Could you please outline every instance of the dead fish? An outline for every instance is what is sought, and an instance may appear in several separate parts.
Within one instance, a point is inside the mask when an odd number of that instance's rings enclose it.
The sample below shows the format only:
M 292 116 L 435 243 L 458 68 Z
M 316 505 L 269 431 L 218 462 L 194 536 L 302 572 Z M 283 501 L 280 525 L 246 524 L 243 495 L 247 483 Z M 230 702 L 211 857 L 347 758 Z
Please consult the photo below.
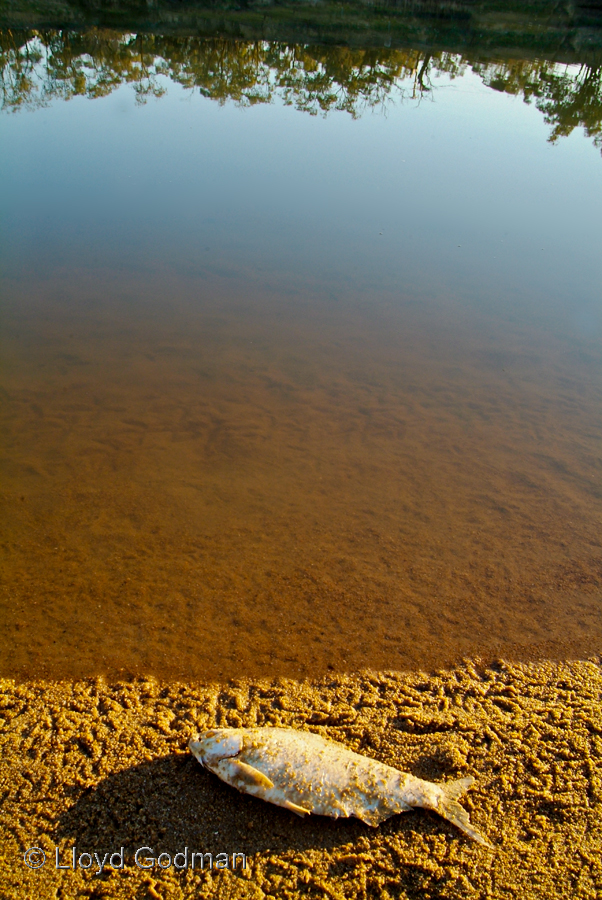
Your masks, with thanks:
M 468 813 L 456 800 L 475 782 L 471 776 L 440 784 L 423 780 L 350 750 L 342 744 L 309 732 L 277 727 L 243 729 L 227 728 L 206 731 L 190 742 L 188 747 L 200 763 L 228 784 L 242 792 L 265 800 L 302 816 L 312 813 L 336 818 L 354 816 L 374 827 L 393 815 L 418 807 L 434 810 L 476 841 L 488 847 L 493 846 L 470 825 Z

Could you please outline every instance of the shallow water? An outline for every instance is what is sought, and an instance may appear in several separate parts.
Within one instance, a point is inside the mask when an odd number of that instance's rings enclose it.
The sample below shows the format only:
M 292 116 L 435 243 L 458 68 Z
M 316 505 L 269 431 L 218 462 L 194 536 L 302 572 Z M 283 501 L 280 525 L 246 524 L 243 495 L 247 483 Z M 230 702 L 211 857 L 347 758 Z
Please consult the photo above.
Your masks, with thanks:
M 598 149 L 579 130 L 553 145 L 540 110 L 486 86 L 468 71 L 462 77 L 434 76 L 433 90 L 418 97 L 404 81 L 404 96 L 354 118 L 342 111 L 314 117 L 274 100 L 246 108 L 191 94 L 164 78 L 165 96 L 139 107 L 127 85 L 95 100 L 79 97 L 2 119 L 2 499 L 2 676 L 80 677 L 103 672 L 211 679 L 239 676 L 316 675 L 330 670 L 435 668 L 468 656 L 520 658 L 585 657 L 600 648 L 602 465 L 601 157 Z

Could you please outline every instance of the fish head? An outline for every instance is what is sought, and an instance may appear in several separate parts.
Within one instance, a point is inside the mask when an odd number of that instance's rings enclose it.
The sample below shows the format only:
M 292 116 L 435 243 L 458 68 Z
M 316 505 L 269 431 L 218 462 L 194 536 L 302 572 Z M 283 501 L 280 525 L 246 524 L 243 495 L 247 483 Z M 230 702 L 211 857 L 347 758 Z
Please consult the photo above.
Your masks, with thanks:
M 210 769 L 221 760 L 236 757 L 243 749 L 243 735 L 241 729 L 227 728 L 209 730 L 198 735 L 196 740 L 191 739 L 188 746 L 190 750 L 199 762 L 205 767 Z

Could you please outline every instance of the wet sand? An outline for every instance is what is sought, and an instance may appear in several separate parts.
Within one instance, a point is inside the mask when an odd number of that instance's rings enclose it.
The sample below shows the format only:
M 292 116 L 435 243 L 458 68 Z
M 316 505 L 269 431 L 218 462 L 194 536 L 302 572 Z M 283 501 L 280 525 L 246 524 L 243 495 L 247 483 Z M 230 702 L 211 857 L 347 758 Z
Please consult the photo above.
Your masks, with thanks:
M 303 677 L 365 669 L 433 670 L 472 656 L 491 659 L 586 658 L 601 647 L 602 528 L 600 347 L 595 338 L 576 341 L 548 308 L 543 319 L 524 311 L 513 321 L 507 306 L 469 311 L 446 294 L 438 298 L 353 296 L 335 301 L 309 289 L 297 293 L 231 279 L 84 277 L 10 288 L 3 313 L 1 459 L 0 676 L 73 680 L 101 673 L 112 678 L 149 674 L 168 680 L 226 680 L 232 677 Z
M 0 769 L 3 898 L 187 898 L 393 898 L 600 898 L 602 890 L 602 672 L 599 660 L 525 665 L 469 663 L 434 675 L 367 672 L 310 682 L 245 680 L 223 685 L 164 683 L 151 679 L 106 684 L 101 678 L 78 682 L 1 682 L 2 751 Z M 463 800 L 476 826 L 495 846 L 493 852 L 472 842 L 435 814 L 419 810 L 395 817 L 374 830 L 356 820 L 302 819 L 232 790 L 200 767 L 185 748 L 192 733 L 213 726 L 283 725 L 313 731 L 342 741 L 353 749 L 435 782 L 473 774 L 476 783 Z M 132 855 L 142 845 L 172 856 L 183 849 L 214 854 L 214 869 L 137 868 Z M 63 866 L 76 846 L 76 854 L 124 850 L 124 867 L 95 876 L 80 869 L 55 869 L 56 846 Z M 49 862 L 35 872 L 26 868 L 22 855 L 32 845 L 45 849 Z M 217 870 L 215 863 L 218 854 L 245 853 L 247 868 Z

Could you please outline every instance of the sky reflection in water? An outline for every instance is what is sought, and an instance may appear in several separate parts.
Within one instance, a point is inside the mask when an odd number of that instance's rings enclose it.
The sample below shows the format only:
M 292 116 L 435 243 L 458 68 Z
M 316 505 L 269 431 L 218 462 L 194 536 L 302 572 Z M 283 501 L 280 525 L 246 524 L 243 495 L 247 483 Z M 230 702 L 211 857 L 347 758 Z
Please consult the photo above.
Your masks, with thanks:
M 396 290 L 397 285 L 479 291 L 496 297 L 529 293 L 563 304 L 570 290 L 570 307 L 590 307 L 599 301 L 600 271 L 598 215 L 602 170 L 598 153 L 578 132 L 555 145 L 545 144 L 548 129 L 536 109 L 483 86 L 470 72 L 460 79 L 436 78 L 432 95 L 370 111 L 356 121 L 344 113 L 331 113 L 327 118 L 303 116 L 279 103 L 247 109 L 217 105 L 166 82 L 166 96 L 136 109 L 133 90 L 125 88 L 91 103 L 80 98 L 3 120 L 3 168 L 6 264 L 20 258 L 28 271 L 42 264 L 115 265 L 166 265 L 197 272 L 209 265 L 244 265 L 296 278 L 317 277 L 341 285 L 349 281 Z

